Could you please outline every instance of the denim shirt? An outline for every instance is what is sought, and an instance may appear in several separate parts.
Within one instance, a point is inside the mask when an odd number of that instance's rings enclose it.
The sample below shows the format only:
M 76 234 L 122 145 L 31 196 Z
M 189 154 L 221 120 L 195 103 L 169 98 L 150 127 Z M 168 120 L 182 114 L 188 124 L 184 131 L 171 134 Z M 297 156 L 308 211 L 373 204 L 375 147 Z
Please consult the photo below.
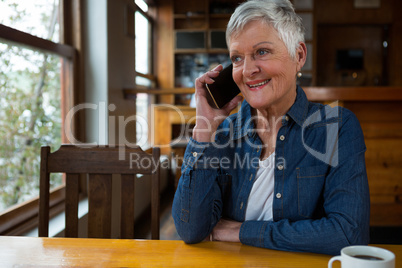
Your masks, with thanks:
M 178 234 L 187 243 L 197 243 L 206 239 L 222 216 L 242 223 L 239 235 L 240 240 L 243 244 L 273 249 L 293 251 L 302 251 L 338 255 L 341 248 L 350 245 L 369 243 L 369 227 L 370 201 L 364 154 L 366 149 L 360 124 L 354 114 L 347 109 L 309 102 L 303 90 L 298 85 L 296 101 L 282 119 L 282 125 L 277 134 L 275 153 L 274 176 L 273 221 L 245 221 L 246 207 L 254 205 L 247 203 L 258 167 L 262 144 L 255 130 L 250 105 L 244 100 L 238 113 L 230 116 L 219 126 L 213 143 L 197 142 L 191 138 L 185 152 L 181 176 L 175 195 L 172 210 L 172 214 Z

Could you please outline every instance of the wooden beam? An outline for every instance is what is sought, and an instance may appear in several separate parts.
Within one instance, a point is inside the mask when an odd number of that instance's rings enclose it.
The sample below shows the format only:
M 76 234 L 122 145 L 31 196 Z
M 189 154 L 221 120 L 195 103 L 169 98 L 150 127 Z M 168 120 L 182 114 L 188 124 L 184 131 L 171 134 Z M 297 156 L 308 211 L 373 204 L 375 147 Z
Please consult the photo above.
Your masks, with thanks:
M 46 51 L 47 52 L 54 53 L 58 55 L 66 58 L 73 59 L 75 55 L 75 49 L 67 45 L 52 42 L 52 41 L 41 38 L 12 28 L 4 25 L 0 24 L 0 38 L 6 39 L 8 41 L 14 42 L 20 44 L 18 45 L 23 45 L 27 46 Z
M 157 16 L 156 16 L 154 36 L 155 52 L 155 58 L 156 62 L 155 67 L 155 74 L 157 77 L 157 85 L 161 88 L 173 88 L 175 83 L 174 80 L 175 76 L 174 71 L 174 50 L 173 43 L 174 45 L 174 35 L 173 31 L 174 25 L 174 21 L 172 16 L 173 12 L 173 0 L 158 0 Z M 159 98 L 159 102 L 174 104 L 174 95 L 163 95 Z

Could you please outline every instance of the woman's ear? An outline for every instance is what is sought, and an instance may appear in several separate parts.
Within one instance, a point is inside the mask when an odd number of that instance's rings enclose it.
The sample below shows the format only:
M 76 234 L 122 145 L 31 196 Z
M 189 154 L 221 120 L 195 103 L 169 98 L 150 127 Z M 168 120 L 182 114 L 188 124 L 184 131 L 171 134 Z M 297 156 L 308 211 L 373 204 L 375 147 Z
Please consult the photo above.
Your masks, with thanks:
M 304 42 L 300 42 L 298 47 L 296 51 L 296 57 L 297 67 L 297 71 L 300 71 L 304 65 L 306 61 L 307 53 L 307 48 L 305 43 Z

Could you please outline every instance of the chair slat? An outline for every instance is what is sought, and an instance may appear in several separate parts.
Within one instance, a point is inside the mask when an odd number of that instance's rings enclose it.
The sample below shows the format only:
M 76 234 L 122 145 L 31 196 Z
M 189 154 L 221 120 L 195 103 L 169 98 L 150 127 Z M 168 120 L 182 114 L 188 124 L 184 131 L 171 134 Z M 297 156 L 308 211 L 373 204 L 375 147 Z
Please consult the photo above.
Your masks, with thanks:
M 127 175 L 123 174 L 121 177 L 121 239 L 134 239 L 134 202 L 135 180 L 135 175 Z
M 110 238 L 111 234 L 111 220 L 112 180 L 112 175 L 96 174 L 89 174 L 89 183 L 88 198 L 89 202 L 88 221 L 88 237 L 93 238 Z
M 151 190 L 152 188 L 151 195 L 151 238 L 154 239 L 159 239 L 160 235 L 160 217 L 159 213 L 160 209 L 160 168 L 159 161 L 160 153 L 160 149 L 158 148 L 153 148 L 153 152 L 152 153 L 153 157 L 153 161 L 155 161 L 155 163 L 158 163 L 156 167 L 154 167 L 155 169 L 151 179 L 152 180 L 151 185 Z
M 79 174 L 74 174 L 66 173 L 66 185 L 65 208 L 65 237 L 78 237 L 78 214 L 79 192 Z
M 49 199 L 50 195 L 49 192 L 50 188 L 50 184 L 49 180 L 50 178 L 49 173 L 47 170 L 48 157 L 50 153 L 50 147 L 42 147 L 41 150 L 40 178 L 40 187 L 39 210 L 39 234 L 38 232 L 39 237 L 48 237 L 49 207 Z

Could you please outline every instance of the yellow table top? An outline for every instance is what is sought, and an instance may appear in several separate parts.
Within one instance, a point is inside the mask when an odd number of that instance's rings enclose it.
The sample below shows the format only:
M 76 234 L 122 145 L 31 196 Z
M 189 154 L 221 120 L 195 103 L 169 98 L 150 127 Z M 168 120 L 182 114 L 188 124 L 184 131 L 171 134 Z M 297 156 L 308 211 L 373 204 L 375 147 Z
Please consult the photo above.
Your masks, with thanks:
M 192 245 L 188 245 L 181 241 L 155 240 L 131 240 L 109 239 L 53 238 L 11 237 L 1 236 L 0 241 L 0 267 L 21 267 L 25 266 L 34 267 L 60 266 L 69 267 L 79 266 L 84 267 L 201 267 L 273 267 L 277 268 L 286 267 L 326 267 L 329 260 L 332 256 L 319 254 L 286 252 L 252 247 L 243 245 L 239 243 L 215 242 L 204 242 Z M 402 263 L 402 245 L 375 245 L 393 251 L 396 256 L 396 267 Z

